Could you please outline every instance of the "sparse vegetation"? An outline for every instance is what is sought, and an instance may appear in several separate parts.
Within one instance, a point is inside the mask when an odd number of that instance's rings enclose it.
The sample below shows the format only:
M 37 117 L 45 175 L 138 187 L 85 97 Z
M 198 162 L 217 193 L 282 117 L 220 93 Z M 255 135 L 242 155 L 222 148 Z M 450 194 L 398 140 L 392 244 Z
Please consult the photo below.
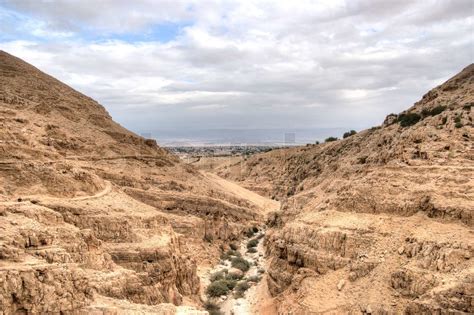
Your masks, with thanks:
M 239 280 L 243 278 L 243 275 L 242 274 L 232 273 L 228 273 L 225 278 L 227 280 Z
M 230 289 L 229 288 L 226 280 L 220 280 L 213 282 L 207 287 L 206 292 L 208 296 L 213 297 L 218 297 L 224 295 L 226 295 Z
M 422 116 L 424 117 L 431 116 L 435 116 L 442 113 L 447 107 L 445 106 L 439 105 L 430 110 L 428 109 L 423 109 L 421 113 Z
M 336 141 L 339 139 L 336 137 L 329 137 L 325 139 L 325 141 L 326 143 Z
M 219 306 L 217 304 L 207 301 L 204 305 L 205 309 L 208 311 L 209 315 L 221 315 L 223 314 L 220 310 Z
M 347 132 L 346 131 L 343 135 L 343 138 L 347 138 L 351 136 L 356 134 L 357 132 L 355 130 L 351 130 Z
M 421 116 L 419 114 L 415 113 L 403 113 L 398 116 L 398 121 L 402 127 L 408 127 L 414 125 L 420 121 L 421 120 Z
M 250 264 L 248 261 L 241 257 L 236 257 L 232 259 L 231 262 L 232 267 L 239 269 L 244 272 L 248 271 L 250 268 Z
M 460 122 L 456 122 L 455 124 L 455 128 L 462 128 L 463 126 L 464 125 Z
M 212 282 L 213 282 L 224 279 L 226 277 L 227 271 L 227 270 L 223 271 L 219 271 L 212 274 L 211 273 L 210 280 Z
M 250 253 L 256 253 L 257 251 L 258 250 L 254 247 L 252 247 L 248 249 L 247 252 Z
M 255 233 L 252 228 L 249 228 L 245 233 L 246 236 L 250 238 L 251 237 L 255 234 Z
M 258 239 L 254 238 L 254 239 L 249 240 L 247 244 L 247 248 L 249 249 L 253 247 L 256 247 L 258 244 Z
M 247 281 L 242 281 L 237 284 L 236 289 L 237 293 L 243 293 L 249 289 L 250 287 L 250 286 Z
M 235 251 L 238 250 L 238 245 L 234 243 L 232 243 L 229 245 L 231 249 Z

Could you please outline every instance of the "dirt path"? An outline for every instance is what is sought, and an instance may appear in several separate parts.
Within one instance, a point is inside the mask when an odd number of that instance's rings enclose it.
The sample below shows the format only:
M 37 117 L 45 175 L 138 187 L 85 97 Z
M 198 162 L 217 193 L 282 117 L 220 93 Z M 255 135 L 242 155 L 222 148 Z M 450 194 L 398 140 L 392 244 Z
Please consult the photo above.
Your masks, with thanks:
M 246 189 L 235 183 L 222 178 L 217 175 L 202 171 L 201 172 L 204 176 L 218 184 L 227 191 L 232 192 L 236 196 L 240 198 L 245 199 L 256 205 L 264 210 L 264 215 L 269 212 L 277 210 L 281 207 L 279 202 L 262 196 L 256 193 Z
M 93 195 L 86 196 L 82 196 L 70 198 L 66 198 L 46 196 L 34 196 L 36 195 L 22 197 L 22 201 L 20 202 L 28 202 L 31 200 L 39 199 L 45 201 L 45 200 L 52 201 L 57 200 L 61 200 L 78 201 L 96 199 L 101 198 L 105 196 L 111 192 L 113 186 L 111 182 L 106 180 L 104 180 L 105 186 L 102 190 Z M 11 205 L 18 204 L 18 201 L 2 201 L 4 202 L 0 202 L 0 205 Z

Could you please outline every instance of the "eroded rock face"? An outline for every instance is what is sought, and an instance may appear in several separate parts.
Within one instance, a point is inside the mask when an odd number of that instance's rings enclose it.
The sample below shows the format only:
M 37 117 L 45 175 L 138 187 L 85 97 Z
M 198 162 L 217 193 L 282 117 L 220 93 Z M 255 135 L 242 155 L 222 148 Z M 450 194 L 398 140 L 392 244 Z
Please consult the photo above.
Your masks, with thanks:
M 244 230 L 262 218 L 259 206 L 239 197 L 158 146 L 154 140 L 142 138 L 118 125 L 100 104 L 14 57 L 0 51 L 0 213 L 0 314 L 30 313 L 119 314 L 137 313 L 174 314 L 185 300 L 200 308 L 199 291 L 200 285 L 196 270 L 199 263 L 216 263 L 219 256 L 219 248 L 231 240 L 239 238 Z
M 459 74 L 428 93 L 411 108 L 397 115 L 389 115 L 382 125 L 335 142 L 278 150 L 249 157 L 245 162 L 221 169 L 217 173 L 249 187 L 255 182 L 259 191 L 264 186 L 268 195 L 281 200 L 282 208 L 268 216 L 265 243 L 269 262 L 268 285 L 273 296 L 278 300 L 280 313 L 309 314 L 331 313 L 408 314 L 457 314 L 473 312 L 473 271 L 474 164 L 472 145 L 474 90 L 474 65 L 470 65 Z
M 69 269 L 61 266 L 43 265 L 37 265 L 32 267 L 26 266 L 20 269 L 4 267 L 0 266 L 0 303 L 0 308 L 5 314 L 40 313 L 55 313 L 71 311 L 82 308 L 90 303 L 93 298 L 93 291 L 84 272 L 76 268 Z

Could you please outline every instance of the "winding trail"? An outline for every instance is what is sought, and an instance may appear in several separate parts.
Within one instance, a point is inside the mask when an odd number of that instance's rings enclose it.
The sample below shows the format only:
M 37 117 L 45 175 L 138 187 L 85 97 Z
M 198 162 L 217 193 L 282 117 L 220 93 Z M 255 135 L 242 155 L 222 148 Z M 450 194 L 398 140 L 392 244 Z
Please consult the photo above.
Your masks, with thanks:
M 201 171 L 201 174 L 206 177 L 210 180 L 218 184 L 228 192 L 233 193 L 237 197 L 244 199 L 254 204 L 263 210 L 263 215 L 265 215 L 272 211 L 277 211 L 280 207 L 280 202 L 268 198 L 260 195 L 245 188 L 235 183 L 208 172 Z
M 112 191 L 113 186 L 111 182 L 107 180 L 104 180 L 105 187 L 100 191 L 93 195 L 75 197 L 69 198 L 46 196 L 42 195 L 38 196 L 34 195 L 21 197 L 22 201 L 20 202 L 29 202 L 32 200 L 38 199 L 44 201 L 68 200 L 69 201 L 79 201 L 97 199 L 104 197 Z M 20 201 L 1 201 L 0 205 L 9 205 L 18 204 Z

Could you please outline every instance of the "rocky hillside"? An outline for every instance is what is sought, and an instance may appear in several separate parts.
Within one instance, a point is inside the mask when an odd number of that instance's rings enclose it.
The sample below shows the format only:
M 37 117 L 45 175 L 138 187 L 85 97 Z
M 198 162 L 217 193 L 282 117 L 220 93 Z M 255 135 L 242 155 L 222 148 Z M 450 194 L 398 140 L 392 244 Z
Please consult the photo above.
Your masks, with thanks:
M 447 82 L 429 92 L 404 113 L 388 115 L 383 124 L 336 141 L 303 147 L 278 150 L 250 157 L 244 162 L 218 170 L 219 175 L 235 180 L 244 186 L 282 201 L 282 209 L 270 216 L 268 223 L 271 228 L 265 239 L 266 246 L 270 261 L 268 284 L 283 313 L 290 311 L 294 314 L 340 313 L 399 314 L 456 314 L 474 312 L 474 150 L 473 143 L 474 93 L 474 65 L 470 65 Z
M 180 163 L 178 159 L 156 145 L 155 141 L 137 136 L 114 122 L 101 105 L 19 59 L 0 51 L 0 314 L 44 313 L 143 313 L 172 314 L 178 305 L 187 304 L 200 308 L 200 284 L 196 267 L 215 263 L 228 241 L 238 239 L 244 230 L 262 219 L 262 206 L 244 199 L 195 169 Z

